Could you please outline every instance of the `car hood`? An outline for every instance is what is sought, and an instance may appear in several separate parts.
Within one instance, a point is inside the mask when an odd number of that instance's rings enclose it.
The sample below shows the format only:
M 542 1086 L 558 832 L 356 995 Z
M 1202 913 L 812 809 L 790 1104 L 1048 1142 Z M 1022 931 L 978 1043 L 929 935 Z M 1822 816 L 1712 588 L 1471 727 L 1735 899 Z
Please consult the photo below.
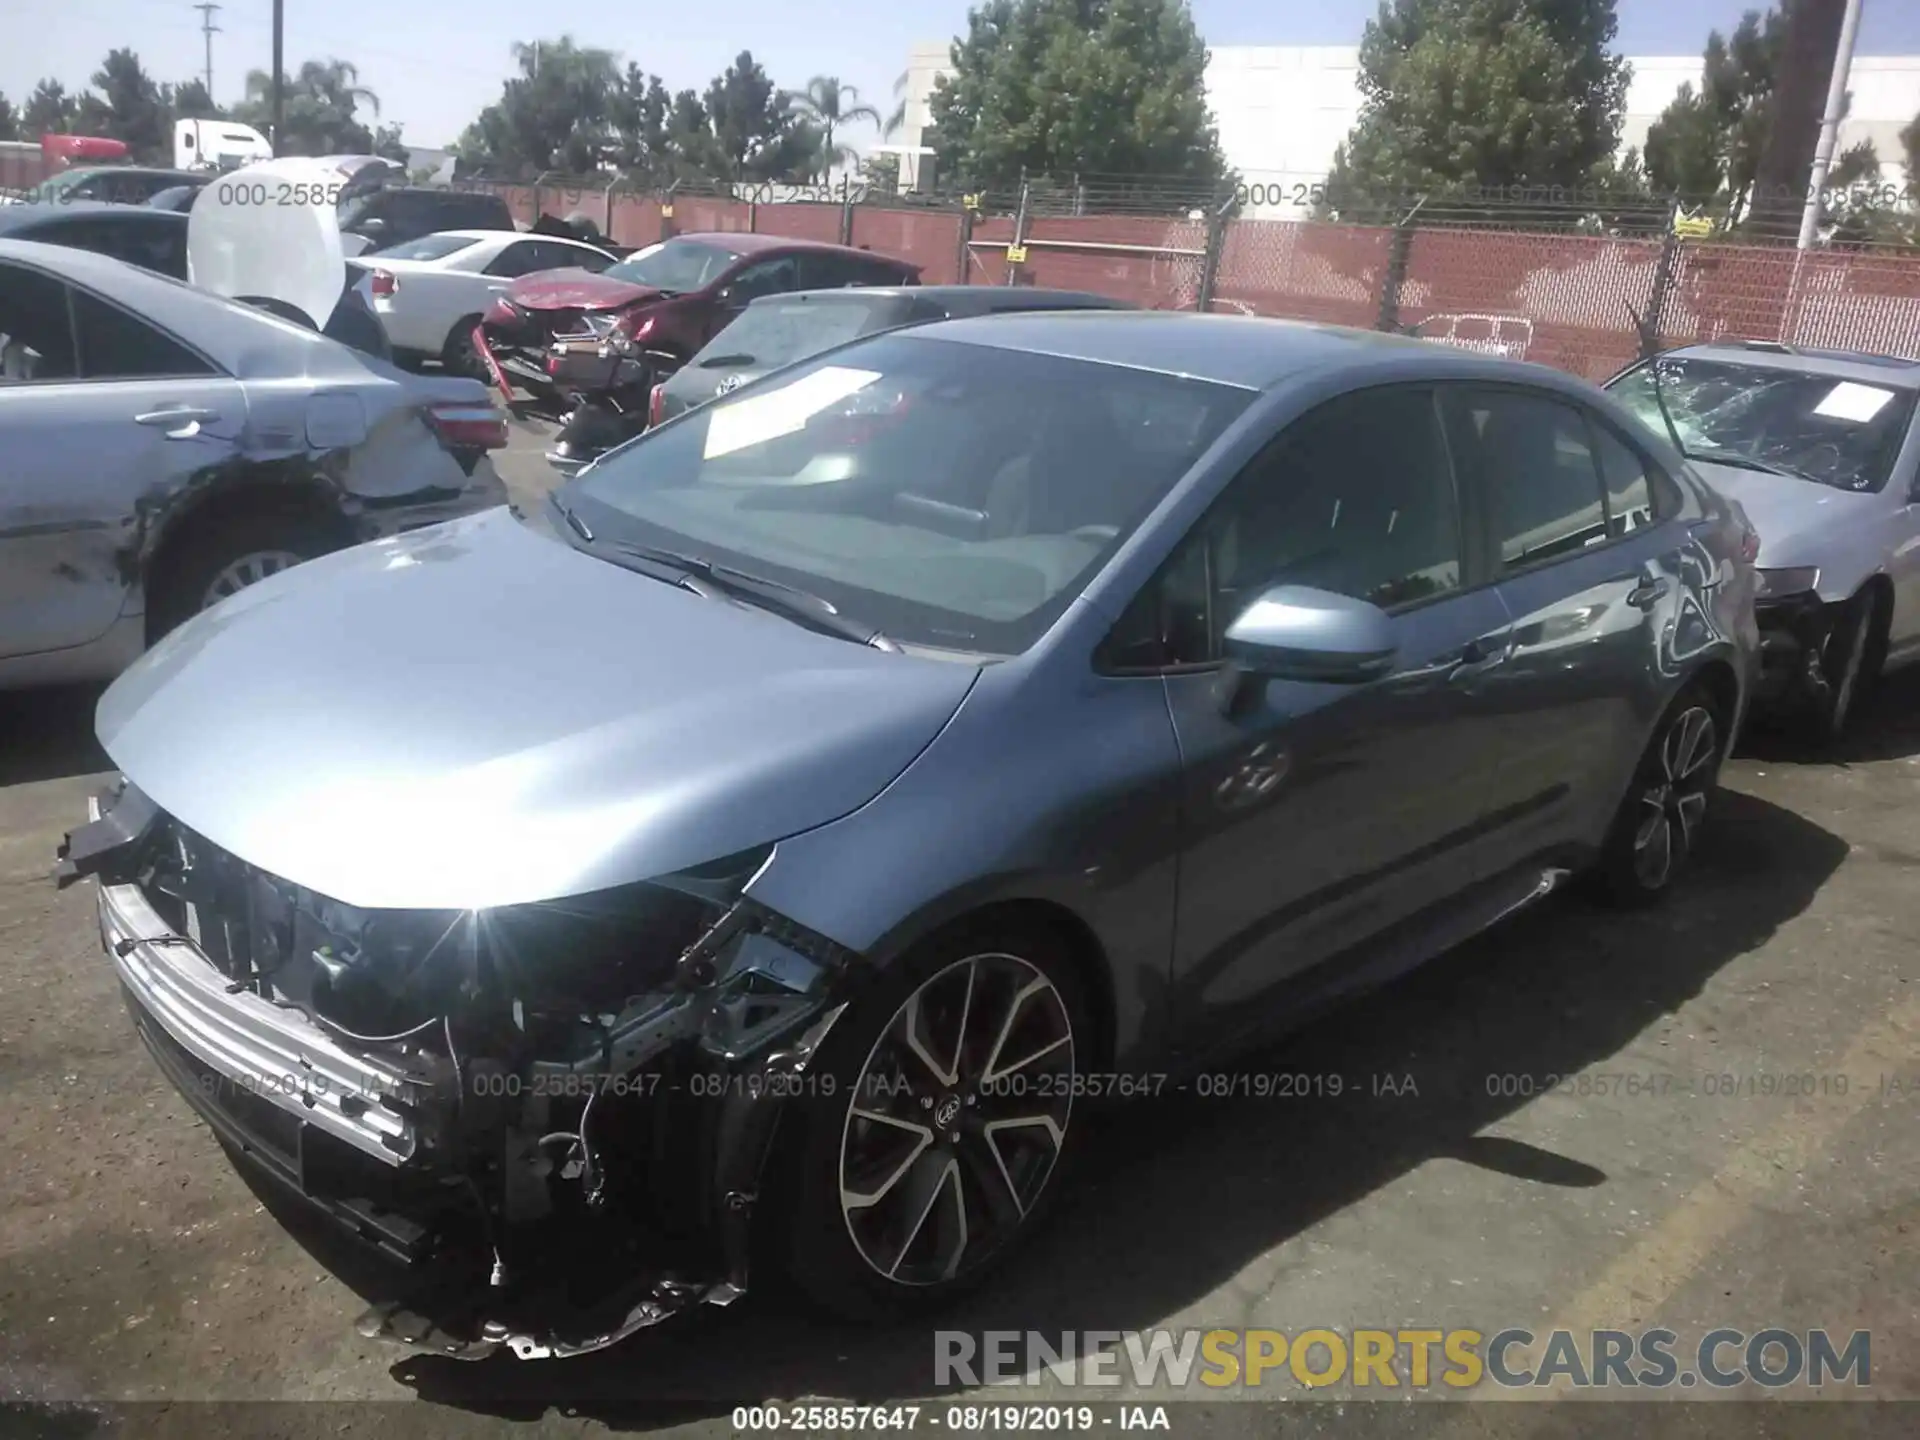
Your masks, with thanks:
M 635 303 L 657 300 L 663 293 L 658 289 L 613 278 L 577 267 L 539 272 L 518 278 L 508 290 L 508 297 L 513 303 L 532 310 L 563 309 L 599 310 L 625 307 Z
M 1717 491 L 1739 502 L 1761 540 L 1758 562 L 1762 568 L 1822 564 L 1819 552 L 1823 539 L 1839 530 L 1853 517 L 1874 509 L 1881 496 L 1839 490 L 1819 483 L 1695 459 L 1689 463 Z
M 471 909 L 561 897 L 674 872 L 824 824 L 863 805 L 902 772 L 952 716 L 979 672 L 974 666 L 877 651 L 625 570 L 530 528 L 504 508 L 314 560 L 243 592 L 177 630 L 121 676 L 99 702 L 96 730 L 109 756 L 127 778 L 188 828 L 261 869 L 352 906 Z

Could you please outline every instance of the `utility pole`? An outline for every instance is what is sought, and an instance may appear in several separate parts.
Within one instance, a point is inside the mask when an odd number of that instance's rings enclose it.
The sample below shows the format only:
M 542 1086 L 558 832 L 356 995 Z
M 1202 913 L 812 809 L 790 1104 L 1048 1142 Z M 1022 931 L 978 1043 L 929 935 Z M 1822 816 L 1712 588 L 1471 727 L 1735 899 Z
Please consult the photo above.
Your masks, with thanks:
M 271 133 L 270 141 L 276 156 L 280 151 L 282 141 L 284 92 L 284 0 L 273 0 L 272 7 Z
M 213 23 L 213 15 L 224 7 L 210 0 L 204 0 L 190 7 L 202 12 L 202 26 L 205 48 L 204 84 L 210 103 L 213 95 L 212 35 L 221 32 L 221 28 Z
M 1838 128 L 1846 107 L 1849 74 L 1860 16 L 1862 0 L 1847 0 L 1832 69 L 1823 117 L 1809 178 L 1809 185 L 1798 233 L 1798 249 L 1810 249 L 1816 236 L 1823 192 L 1837 144 Z

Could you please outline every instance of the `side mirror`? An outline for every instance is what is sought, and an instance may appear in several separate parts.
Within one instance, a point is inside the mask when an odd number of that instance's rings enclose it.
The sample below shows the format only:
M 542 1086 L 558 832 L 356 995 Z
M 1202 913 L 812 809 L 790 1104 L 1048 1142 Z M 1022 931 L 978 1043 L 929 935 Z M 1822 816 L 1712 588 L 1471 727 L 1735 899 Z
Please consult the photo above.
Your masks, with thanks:
M 382 218 L 374 217 L 362 221 L 354 228 L 361 234 L 371 239 L 377 239 L 387 231 L 387 224 Z
M 1283 585 L 1265 590 L 1225 631 L 1225 655 L 1245 673 L 1260 678 L 1355 684 L 1380 678 L 1391 672 L 1398 648 L 1391 617 L 1372 603 L 1310 587 Z

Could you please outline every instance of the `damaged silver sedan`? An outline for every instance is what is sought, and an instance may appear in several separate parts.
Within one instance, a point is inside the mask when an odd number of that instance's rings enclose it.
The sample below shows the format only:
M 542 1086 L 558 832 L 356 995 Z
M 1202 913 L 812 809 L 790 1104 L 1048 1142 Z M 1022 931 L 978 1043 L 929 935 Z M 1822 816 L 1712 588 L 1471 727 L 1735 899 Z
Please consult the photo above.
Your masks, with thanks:
M 0 689 L 112 678 L 148 645 L 195 613 L 263 577 L 330 550 L 504 504 L 507 496 L 488 455 L 506 444 L 506 422 L 478 381 L 413 376 L 262 311 L 89 251 L 35 242 L 0 240 L 0 568 Z
M 364 1317 L 365 1332 L 456 1355 L 574 1355 L 696 1304 L 733 1301 L 768 1254 L 826 1306 L 855 1316 L 893 1315 L 947 1300 L 1003 1260 L 1045 1216 L 1091 1100 L 1156 1094 L 1171 1071 L 1244 1050 L 1552 892 L 1574 870 L 1634 904 L 1667 894 L 1693 850 L 1753 677 L 1751 532 L 1619 407 L 1570 378 L 1388 336 L 1195 316 L 1087 312 L 974 318 L 856 340 L 753 382 L 612 452 L 555 492 L 537 526 L 498 511 L 321 558 L 242 592 L 169 636 L 106 692 L 96 729 L 123 778 L 66 841 L 60 879 L 98 878 L 102 936 L 140 1035 L 232 1152 L 398 1264 L 397 1296 Z

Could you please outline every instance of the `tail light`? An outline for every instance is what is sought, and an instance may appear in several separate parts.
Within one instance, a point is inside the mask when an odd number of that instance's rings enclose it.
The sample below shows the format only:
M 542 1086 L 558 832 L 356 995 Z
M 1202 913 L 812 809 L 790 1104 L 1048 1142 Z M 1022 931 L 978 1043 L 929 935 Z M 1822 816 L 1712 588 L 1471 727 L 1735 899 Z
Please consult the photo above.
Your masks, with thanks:
M 370 292 L 375 297 L 391 297 L 397 293 L 398 283 L 396 276 L 391 272 L 375 268 L 371 273 Z
M 513 326 L 517 321 L 515 309 L 505 296 L 495 298 L 483 318 L 483 324 L 495 326 Z
M 493 406 L 458 403 L 433 404 L 428 410 L 429 422 L 444 446 L 450 450 L 493 450 L 505 448 L 508 443 L 508 426 L 506 416 Z
M 1740 553 L 1744 562 L 1751 564 L 1757 560 L 1760 549 L 1760 537 L 1754 529 L 1748 528 L 1742 532 Z
M 662 424 L 666 383 L 662 382 L 651 387 L 648 409 L 648 425 L 652 427 Z

